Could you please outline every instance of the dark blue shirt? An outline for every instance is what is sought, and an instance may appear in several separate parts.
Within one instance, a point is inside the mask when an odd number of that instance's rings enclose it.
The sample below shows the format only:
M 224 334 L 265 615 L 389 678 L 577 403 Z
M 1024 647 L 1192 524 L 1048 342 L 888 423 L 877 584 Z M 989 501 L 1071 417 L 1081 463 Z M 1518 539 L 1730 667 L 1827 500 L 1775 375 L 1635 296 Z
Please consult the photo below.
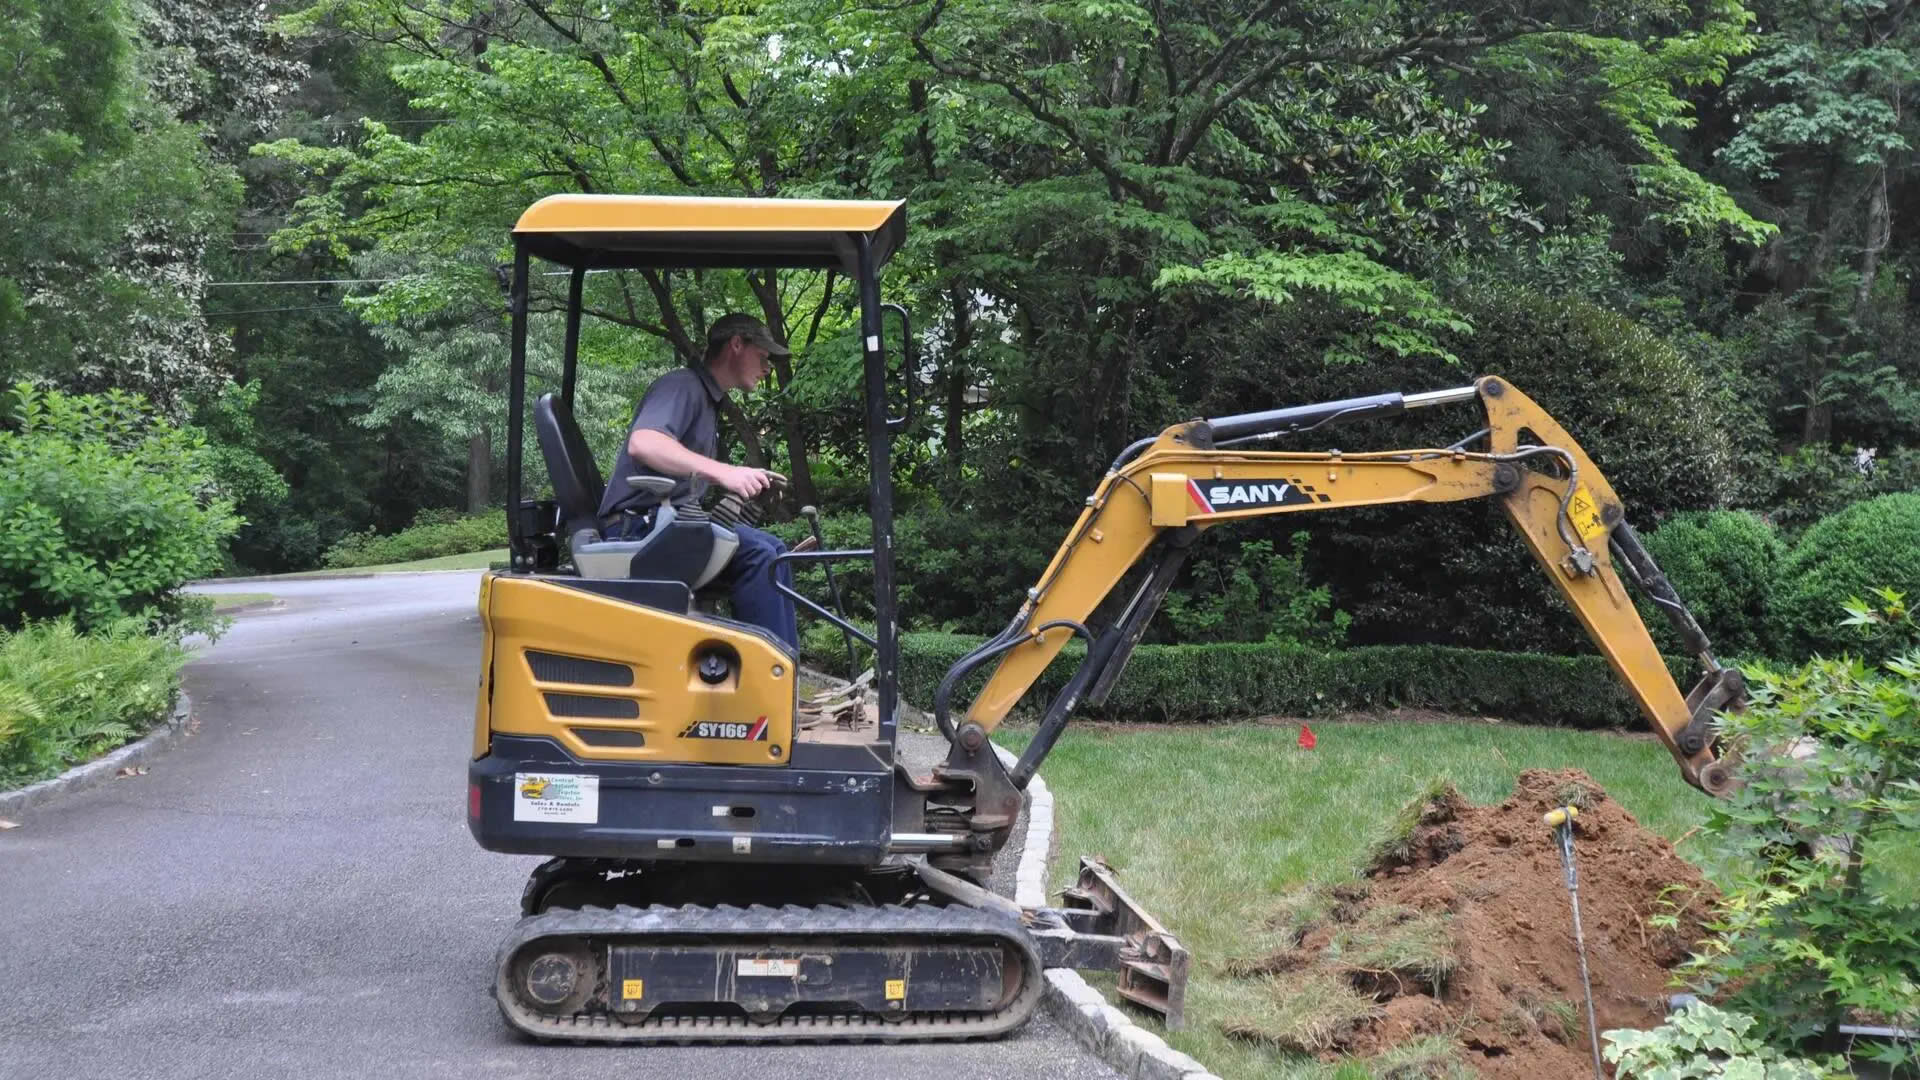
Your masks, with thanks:
M 681 368 L 664 374 L 651 385 L 637 406 L 627 439 L 623 441 L 598 512 L 603 519 L 628 511 L 645 511 L 657 503 L 655 497 L 627 483 L 630 475 L 666 475 L 638 465 L 631 457 L 628 447 L 633 432 L 645 429 L 663 432 L 691 451 L 710 458 L 716 456 L 718 404 L 725 395 L 704 365 L 693 368 Z M 707 479 L 696 477 L 674 477 L 679 482 L 667 500 L 677 505 L 696 504 L 708 486 Z

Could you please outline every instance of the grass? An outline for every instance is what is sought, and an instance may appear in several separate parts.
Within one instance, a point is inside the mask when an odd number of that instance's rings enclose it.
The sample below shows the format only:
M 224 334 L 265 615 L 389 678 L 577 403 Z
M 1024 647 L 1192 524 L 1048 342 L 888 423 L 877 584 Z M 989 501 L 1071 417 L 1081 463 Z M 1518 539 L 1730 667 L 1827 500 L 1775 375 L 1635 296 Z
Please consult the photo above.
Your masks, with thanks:
M 508 561 L 508 549 L 503 547 L 462 554 L 449 555 L 410 561 L 314 572 L 321 576 L 354 576 L 376 573 L 487 569 L 492 563 Z
M 275 599 L 272 594 L 264 593 L 247 592 L 245 593 L 224 593 L 212 594 L 213 610 L 216 614 L 231 612 L 237 609 L 269 603 Z
M 1224 1076 L 1294 1080 L 1361 1077 L 1392 1072 L 1398 1060 L 1330 1066 L 1301 1053 L 1227 1037 L 1220 1025 L 1243 1020 L 1271 1032 L 1275 1023 L 1335 1025 L 1354 1004 L 1330 993 L 1311 1001 L 1279 1001 L 1227 973 L 1229 960 L 1246 958 L 1272 939 L 1281 898 L 1293 894 L 1296 909 L 1326 902 L 1300 890 L 1350 880 L 1404 809 L 1442 777 L 1475 804 L 1504 800 L 1522 769 L 1581 767 L 1645 826 L 1677 843 L 1680 854 L 1712 870 L 1713 858 L 1688 831 L 1705 819 L 1709 800 L 1680 780 L 1670 755 L 1653 740 L 1544 728 L 1468 723 L 1316 723 L 1317 750 L 1298 749 L 1296 728 L 1253 725 L 1168 729 L 1076 727 L 1056 747 L 1042 772 L 1058 795 L 1056 827 L 1061 840 L 1050 880 L 1057 886 L 1072 880 L 1081 853 L 1104 854 L 1131 893 L 1169 926 L 1196 958 L 1188 999 L 1189 1027 L 1168 1040 Z M 1910 855 L 1887 875 L 1889 893 L 1920 901 L 1920 855 Z M 995 740 L 1017 751 L 1027 743 L 1029 731 L 1002 728 Z M 1323 1011 L 1315 1016 L 1260 1015 L 1260 1010 Z

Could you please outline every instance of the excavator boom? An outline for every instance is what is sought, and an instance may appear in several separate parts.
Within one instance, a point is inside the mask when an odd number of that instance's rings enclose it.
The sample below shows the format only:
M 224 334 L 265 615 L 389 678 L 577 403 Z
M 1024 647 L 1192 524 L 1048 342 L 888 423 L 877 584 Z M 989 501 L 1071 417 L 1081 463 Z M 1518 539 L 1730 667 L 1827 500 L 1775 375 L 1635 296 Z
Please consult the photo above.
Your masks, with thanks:
M 1486 377 L 1470 386 L 1424 394 L 1390 394 L 1176 425 L 1129 448 L 1112 466 L 1009 627 L 954 665 L 936 698 L 936 717 L 956 745 L 956 761 L 979 747 L 1074 635 L 1088 640 L 1087 660 L 1052 704 L 1010 779 L 1019 788 L 1032 776 L 1079 702 L 1104 700 L 1199 532 L 1217 525 L 1256 517 L 1385 504 L 1497 498 L 1549 579 L 1569 603 L 1690 783 L 1713 795 L 1727 791 L 1732 777 L 1712 749 L 1711 717 L 1745 700 L 1739 673 L 1717 663 L 1708 641 L 1626 522 L 1623 504 L 1603 474 L 1567 432 L 1535 403 L 1499 378 Z M 1272 452 L 1245 446 L 1335 421 L 1473 400 L 1486 409 L 1486 429 L 1450 447 L 1369 452 Z M 1688 695 L 1676 685 L 1622 581 L 1622 573 L 1651 596 L 1706 671 Z M 1112 624 L 1097 636 L 1085 626 L 1092 613 L 1144 555 L 1153 563 Z M 998 664 L 957 727 L 949 716 L 952 691 L 966 675 L 992 661 Z M 1486 449 L 1466 449 L 1484 436 Z

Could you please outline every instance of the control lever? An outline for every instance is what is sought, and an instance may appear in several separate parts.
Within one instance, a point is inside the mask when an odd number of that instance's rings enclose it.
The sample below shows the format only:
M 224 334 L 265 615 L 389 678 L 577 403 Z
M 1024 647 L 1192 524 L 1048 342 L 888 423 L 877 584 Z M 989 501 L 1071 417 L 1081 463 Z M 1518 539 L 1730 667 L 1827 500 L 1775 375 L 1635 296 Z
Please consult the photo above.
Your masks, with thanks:
M 835 613 L 845 620 L 847 616 L 845 611 L 840 587 L 830 562 L 822 562 L 822 566 L 825 572 Z M 824 548 L 824 541 L 817 508 L 811 504 L 800 508 L 799 514 L 807 520 L 815 548 Z M 848 653 L 850 674 L 859 671 L 859 665 L 855 640 L 851 631 L 843 627 L 842 631 Z

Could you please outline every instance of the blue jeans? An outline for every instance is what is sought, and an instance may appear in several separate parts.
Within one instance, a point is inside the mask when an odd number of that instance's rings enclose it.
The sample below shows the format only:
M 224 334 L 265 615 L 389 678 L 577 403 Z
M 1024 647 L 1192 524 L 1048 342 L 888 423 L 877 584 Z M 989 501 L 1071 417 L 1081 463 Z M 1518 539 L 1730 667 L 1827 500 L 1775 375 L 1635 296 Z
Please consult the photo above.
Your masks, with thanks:
M 734 556 L 714 583 L 730 587 L 734 618 L 766 629 L 798 654 L 795 604 L 790 598 L 776 589 L 768 571 L 776 556 L 789 550 L 783 541 L 761 530 L 743 525 L 735 527 L 740 541 Z M 781 564 L 777 572 L 779 581 L 792 588 L 791 564 Z

